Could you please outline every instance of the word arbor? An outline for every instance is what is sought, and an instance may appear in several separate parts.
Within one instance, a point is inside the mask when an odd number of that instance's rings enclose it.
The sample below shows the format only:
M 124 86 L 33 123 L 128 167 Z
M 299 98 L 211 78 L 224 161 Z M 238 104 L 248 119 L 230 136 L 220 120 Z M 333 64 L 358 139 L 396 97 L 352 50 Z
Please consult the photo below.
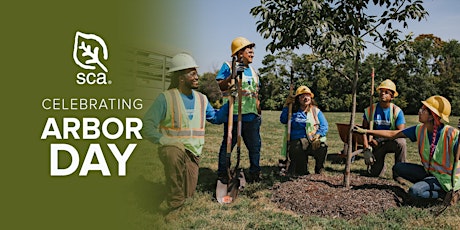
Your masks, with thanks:
M 81 131 L 84 140 L 94 140 L 99 138 L 101 134 L 105 137 L 112 140 L 119 139 L 123 134 L 127 141 L 133 138 L 142 139 L 140 132 L 142 128 L 142 121 L 138 118 L 126 118 L 124 123 L 118 118 L 111 117 L 107 119 L 101 124 L 98 118 L 83 118 L 81 122 L 76 118 L 63 118 L 62 123 L 62 130 L 60 130 L 55 118 L 48 118 L 41 136 L 42 140 L 52 137 L 58 140 L 62 139 L 67 140 L 71 136 L 75 139 L 80 139 L 79 131 Z M 76 148 L 69 144 L 63 143 L 52 143 L 50 149 L 51 165 L 51 176 L 65 176 L 74 173 L 77 169 L 80 163 L 80 159 L 79 154 Z M 89 146 L 83 161 L 79 175 L 86 176 L 90 170 L 96 170 L 101 171 L 104 176 L 110 176 L 111 174 L 101 147 L 99 143 L 92 143 Z M 106 144 L 118 163 L 118 176 L 126 176 L 126 163 L 138 144 L 130 143 L 122 153 L 114 143 Z M 70 154 L 71 164 L 66 168 L 59 168 L 58 161 L 60 154 L 64 152 Z M 98 163 L 91 163 L 95 157 Z

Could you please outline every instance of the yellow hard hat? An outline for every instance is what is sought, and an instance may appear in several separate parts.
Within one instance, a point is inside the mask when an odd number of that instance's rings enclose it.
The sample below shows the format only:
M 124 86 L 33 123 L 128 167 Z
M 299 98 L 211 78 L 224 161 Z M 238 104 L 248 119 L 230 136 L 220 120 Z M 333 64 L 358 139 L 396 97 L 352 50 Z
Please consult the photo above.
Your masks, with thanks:
M 234 39 L 233 40 L 231 44 L 231 49 L 232 55 L 230 56 L 233 56 L 240 50 L 245 47 L 250 45 L 255 46 L 255 43 L 250 42 L 249 40 L 243 37 L 238 37 Z
M 198 66 L 192 56 L 186 53 L 180 53 L 176 55 L 171 59 L 171 68 L 168 70 L 168 74 L 169 73 L 186 69 L 193 68 L 198 68 Z
M 393 91 L 394 93 L 394 97 L 397 97 L 399 95 L 397 91 L 396 90 L 396 86 L 394 82 L 389 79 L 387 79 L 382 82 L 381 83 L 377 88 L 377 92 L 378 91 L 382 88 L 388 89 Z
M 449 116 L 451 112 L 451 105 L 449 101 L 445 98 L 441 96 L 437 95 L 430 97 L 424 101 L 422 101 L 423 104 L 433 112 L 447 122 L 449 122 Z
M 311 91 L 307 86 L 301 86 L 297 88 L 295 96 L 296 96 L 307 93 L 311 95 L 311 98 L 314 98 L 314 95 Z

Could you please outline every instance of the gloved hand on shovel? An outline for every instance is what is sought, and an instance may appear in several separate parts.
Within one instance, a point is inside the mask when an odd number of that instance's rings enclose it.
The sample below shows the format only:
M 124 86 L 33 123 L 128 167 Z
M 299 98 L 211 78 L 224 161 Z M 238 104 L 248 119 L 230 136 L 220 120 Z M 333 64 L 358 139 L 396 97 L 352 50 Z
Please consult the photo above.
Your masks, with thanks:
M 363 153 L 366 166 L 367 165 L 373 165 L 376 160 L 375 157 L 372 152 L 372 147 L 369 146 L 368 148 L 364 149 Z
M 286 107 L 290 104 L 293 104 L 295 101 L 295 96 L 290 94 L 286 99 L 285 104 L 284 102 L 284 107 Z

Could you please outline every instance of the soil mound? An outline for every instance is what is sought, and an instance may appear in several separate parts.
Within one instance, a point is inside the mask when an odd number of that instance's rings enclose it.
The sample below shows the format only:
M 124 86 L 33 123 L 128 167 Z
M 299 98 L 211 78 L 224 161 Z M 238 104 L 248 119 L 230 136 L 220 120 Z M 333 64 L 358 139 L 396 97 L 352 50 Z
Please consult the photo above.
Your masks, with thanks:
M 303 215 L 315 215 L 320 217 L 335 218 L 353 219 L 369 213 L 379 213 L 393 207 L 401 206 L 407 196 L 403 188 L 398 184 L 391 180 L 361 176 L 352 174 L 350 177 L 350 188 L 348 189 L 343 186 L 343 175 L 323 175 L 314 174 L 299 177 L 273 186 L 273 191 L 272 201 L 276 203 L 282 208 L 290 210 Z

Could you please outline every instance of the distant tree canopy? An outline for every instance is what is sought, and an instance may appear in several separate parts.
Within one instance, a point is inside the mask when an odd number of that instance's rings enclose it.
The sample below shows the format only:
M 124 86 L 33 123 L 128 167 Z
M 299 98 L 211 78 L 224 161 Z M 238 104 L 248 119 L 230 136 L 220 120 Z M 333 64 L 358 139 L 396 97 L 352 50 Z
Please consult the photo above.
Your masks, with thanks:
M 411 51 L 400 54 L 398 58 L 393 57 L 383 54 L 369 54 L 361 63 L 357 94 L 357 111 L 362 112 L 369 104 L 371 68 L 375 68 L 375 87 L 387 78 L 395 82 L 399 95 L 394 101 L 403 109 L 406 114 L 416 114 L 421 105 L 421 101 L 436 94 L 446 97 L 452 103 L 452 115 L 460 115 L 460 44 L 457 40 L 444 41 L 431 34 L 423 34 L 410 41 L 408 45 Z M 313 55 L 303 54 L 299 55 L 291 51 L 283 51 L 273 54 L 267 54 L 262 61 L 263 67 L 258 69 L 261 80 L 260 96 L 262 109 L 267 110 L 281 110 L 289 91 L 290 64 L 286 60 L 291 60 L 296 66 L 294 77 L 295 88 L 301 85 L 306 85 L 313 91 L 316 100 L 323 111 L 338 112 L 349 112 L 351 107 L 351 87 L 348 81 L 342 77 L 327 64 L 316 59 Z M 204 73 L 200 78 L 200 91 L 206 94 L 215 107 L 220 107 L 220 101 L 222 97 L 215 80 L 216 73 Z M 349 72 L 353 71 L 352 60 L 346 62 L 344 71 Z M 377 91 L 374 96 L 377 102 Z
M 361 63 L 357 94 L 357 111 L 363 111 L 369 104 L 371 77 L 371 69 L 375 68 L 375 89 L 384 79 L 390 79 L 395 82 L 399 95 L 394 101 L 408 114 L 416 114 L 421 105 L 421 101 L 435 94 L 444 96 L 452 103 L 452 115 L 460 115 L 460 43 L 455 40 L 445 42 L 431 34 L 422 34 L 408 44 L 412 51 L 400 54 L 397 59 L 384 54 L 369 54 Z M 265 66 L 259 69 L 261 77 L 261 88 L 262 108 L 266 110 L 280 110 L 289 92 L 289 73 L 283 70 L 284 66 L 282 61 L 288 56 L 293 59 L 298 67 L 295 71 L 295 87 L 306 85 L 313 91 L 316 100 L 323 111 L 339 112 L 350 111 L 351 103 L 351 87 L 348 81 L 342 77 L 324 62 L 317 61 L 310 55 L 298 55 L 292 52 L 282 52 L 265 55 L 262 62 Z M 345 61 L 344 72 L 353 72 L 352 60 Z M 374 88 L 375 102 L 378 96 Z

